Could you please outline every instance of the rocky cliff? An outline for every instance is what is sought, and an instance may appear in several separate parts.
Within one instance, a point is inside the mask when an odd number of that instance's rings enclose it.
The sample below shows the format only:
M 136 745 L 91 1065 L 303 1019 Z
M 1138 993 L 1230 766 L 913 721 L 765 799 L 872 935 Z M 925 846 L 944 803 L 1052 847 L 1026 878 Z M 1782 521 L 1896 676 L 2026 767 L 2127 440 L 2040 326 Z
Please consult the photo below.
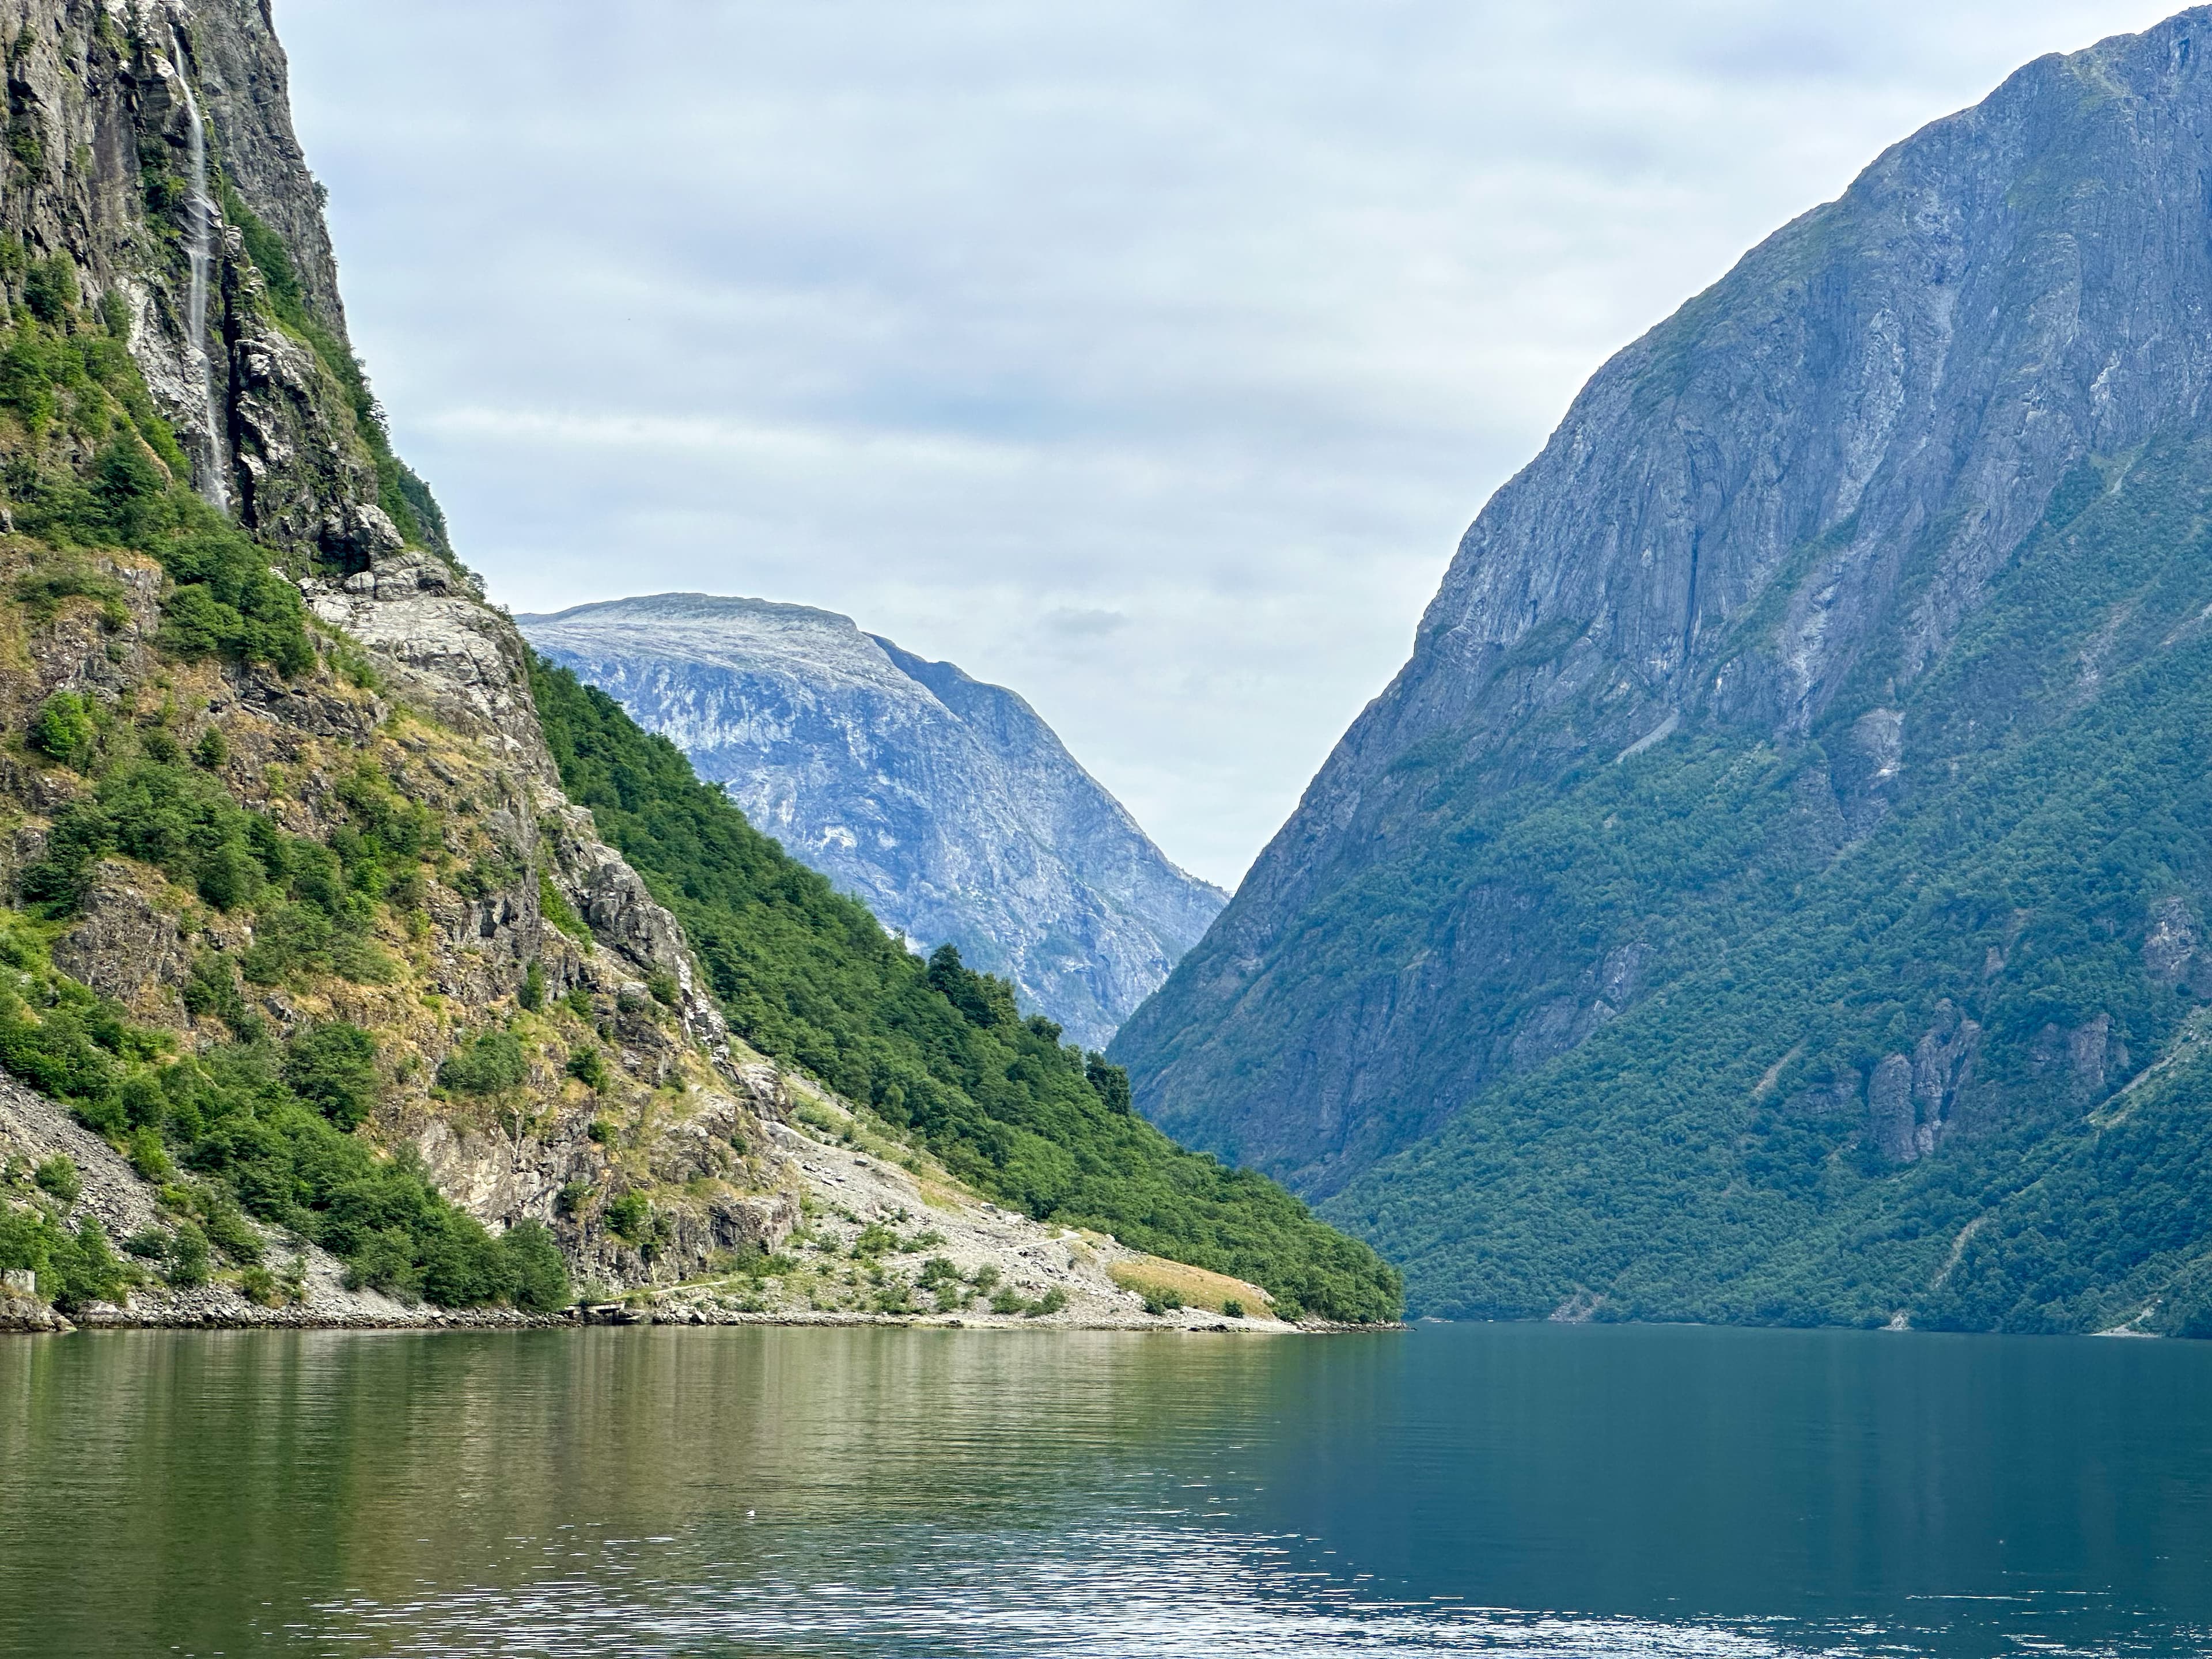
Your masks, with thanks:
M 705 1179 L 694 1201 L 667 1205 L 673 1257 L 779 1237 L 796 1212 L 767 1167 L 742 1157 L 761 1103 L 695 975 L 679 929 L 562 795 L 532 713 L 520 640 L 450 556 L 428 492 L 395 459 L 349 347 L 319 197 L 289 127 L 284 59 L 261 6 L 32 3 L 0 16 L 9 70 L 9 179 L 0 222 L 12 323 L 4 345 L 9 663 L 0 685 L 13 751 L 4 768 L 28 1006 L 9 1069 L 33 1072 L 58 1023 L 33 1011 L 82 985 L 149 1036 L 93 1046 L 127 1062 L 133 1042 L 208 1053 L 248 1032 L 273 1055 L 314 1030 L 366 1032 L 361 1099 L 373 1131 L 496 1232 L 526 1219 L 545 1223 L 578 1273 L 616 1285 L 652 1277 L 647 1254 L 605 1226 L 605 1206 L 623 1193 Z M 173 1168 L 151 1104 L 125 1114 L 155 1189 L 117 1213 L 186 1224 L 198 1188 L 159 1179 Z M 74 1129 L 21 1096 L 7 1140 L 19 1168 L 64 1155 Z M 684 1134 L 646 1133 L 631 1158 L 587 1133 L 592 1123 L 680 1097 Z M 514 1076 L 472 1094 L 441 1083 L 492 1031 Z M 314 899 L 283 866 L 331 847 L 351 892 Z M 604 1041 L 619 1058 L 594 1091 L 563 1075 L 569 1051 Z M 368 878 L 355 850 L 396 812 L 413 823 Z M 243 826 L 258 862 L 210 878 L 223 823 Z M 167 813 L 117 803 L 138 791 L 198 823 L 174 844 Z M 96 1122 L 112 1078 L 64 1095 Z M 547 901 L 591 920 L 572 937 L 547 922 Z M 386 1276 L 419 1288 L 419 1260 Z
M 90 1321 L 406 1322 L 431 1304 L 481 1321 L 556 1315 L 578 1290 L 611 1294 L 687 1284 L 684 1316 L 975 1316 L 1146 1321 L 1142 1257 L 998 1210 L 954 1179 L 904 1130 L 767 1060 L 732 1036 L 681 926 L 565 791 L 535 706 L 523 640 L 453 555 L 434 501 L 393 453 L 347 336 L 319 195 L 289 128 L 284 56 L 257 0 L 3 0 L 0 18 L 7 81 L 0 240 L 0 1325 L 52 1325 L 51 1299 Z M 907 1201 L 937 1211 L 937 1227 L 908 1226 Z
M 920 945 L 956 945 L 971 964 L 1012 979 L 1025 1002 L 1094 1048 L 1155 988 L 1219 910 L 1225 896 L 1173 866 L 1020 697 L 942 663 L 929 663 L 830 612 L 751 599 L 660 594 L 515 619 L 537 650 L 615 696 L 641 724 L 674 740 L 704 778 L 724 785 L 749 817 Z
M 2148 32 L 2024 67 L 1983 104 L 1915 134 L 1598 372 L 1542 452 L 1477 517 L 1419 629 L 1411 660 L 1346 734 L 1227 910 L 1115 1043 L 1145 1109 L 1173 1132 L 1277 1172 L 1411 1261 L 1414 1304 L 1442 1310 L 2082 1326 L 2197 1319 L 2203 1228 L 2166 1226 L 2118 1170 L 2143 1158 L 2186 1190 L 2195 963 L 2212 883 L 2202 840 L 2196 684 L 2205 609 L 2203 419 L 2212 281 L 2203 180 L 2212 174 L 2212 16 L 2196 9 Z M 2061 1189 L 2093 1213 L 2047 1224 Z

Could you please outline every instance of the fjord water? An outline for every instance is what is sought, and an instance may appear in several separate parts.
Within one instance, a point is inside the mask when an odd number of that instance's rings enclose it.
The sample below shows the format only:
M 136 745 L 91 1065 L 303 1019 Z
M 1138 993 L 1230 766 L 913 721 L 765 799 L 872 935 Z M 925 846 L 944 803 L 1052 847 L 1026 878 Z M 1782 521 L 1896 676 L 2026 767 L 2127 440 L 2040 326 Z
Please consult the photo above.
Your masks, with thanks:
M 2178 1653 L 2212 1649 L 2212 1345 L 1650 1328 L 1472 1326 L 1339 1339 L 848 1329 L 640 1329 L 514 1334 L 106 1334 L 0 1346 L 0 1648 L 12 1654 L 1066 1655 Z

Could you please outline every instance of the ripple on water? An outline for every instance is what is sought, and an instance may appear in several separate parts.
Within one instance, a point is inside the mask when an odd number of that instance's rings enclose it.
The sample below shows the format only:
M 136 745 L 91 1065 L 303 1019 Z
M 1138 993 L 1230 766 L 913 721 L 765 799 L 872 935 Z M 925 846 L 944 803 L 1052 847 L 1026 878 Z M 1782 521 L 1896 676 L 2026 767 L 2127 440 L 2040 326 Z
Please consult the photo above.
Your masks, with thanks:
M 1067 1534 L 1016 1552 L 1006 1536 L 898 1528 L 847 1549 L 811 1535 L 727 1563 L 702 1558 L 682 1546 L 647 1557 L 635 1540 L 605 1539 L 599 1552 L 560 1552 L 598 1565 L 521 1583 L 477 1585 L 391 1602 L 334 1601 L 319 1608 L 313 1634 L 341 1648 L 431 1656 L 529 1652 L 555 1656 L 597 1655 L 1054 1656 L 1059 1659 L 1316 1659 L 1341 1655 L 1506 1655 L 1525 1659 L 1870 1659 L 1954 1650 L 1964 1638 L 1978 1652 L 2124 1658 L 2212 1651 L 2212 1632 L 2152 1624 L 2136 1636 L 2103 1629 L 2076 1642 L 2046 1623 L 2048 1614 L 2081 1613 L 2080 1596 L 1931 1598 L 1926 1622 L 1814 1621 L 1794 1618 L 1677 1620 L 1545 1613 L 1382 1596 L 1314 1565 L 1314 1540 L 1202 1534 L 1170 1528 L 1126 1527 Z M 1975 1601 L 1971 1632 L 1945 1602 Z
M 942 1534 L 887 1539 L 866 1559 L 842 1563 L 753 1559 L 741 1577 L 717 1574 L 714 1564 L 681 1559 L 624 1563 L 626 1583 L 596 1575 L 556 1575 L 527 1585 L 477 1586 L 381 1605 L 331 1603 L 319 1609 L 318 1636 L 389 1651 L 431 1655 L 533 1651 L 550 1655 L 749 1652 L 836 1655 L 1066 1656 L 1070 1659 L 1201 1659 L 1202 1656 L 1407 1655 L 1638 1656 L 1752 1659 L 1808 1651 L 1757 1632 L 1632 1620 L 1584 1619 L 1370 1600 L 1289 1566 L 1290 1549 L 1267 1540 L 1196 1540 L 1180 1531 L 1127 1528 L 1066 1537 L 1052 1547 L 1008 1556 L 1003 1539 Z M 927 1575 L 885 1583 L 867 1576 L 890 1559 L 927 1563 Z M 1827 1645 L 1826 1652 L 1877 1651 Z

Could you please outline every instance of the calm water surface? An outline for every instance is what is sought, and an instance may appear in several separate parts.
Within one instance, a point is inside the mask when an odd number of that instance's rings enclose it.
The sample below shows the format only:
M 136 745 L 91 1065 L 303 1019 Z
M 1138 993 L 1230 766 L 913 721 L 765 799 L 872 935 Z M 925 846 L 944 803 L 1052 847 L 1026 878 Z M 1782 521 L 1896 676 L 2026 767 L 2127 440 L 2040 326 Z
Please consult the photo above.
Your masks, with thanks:
M 0 1341 L 0 1653 L 15 1654 L 1163 1656 L 2182 1654 L 2212 1652 L 2212 1344 L 1495 1325 L 1330 1340 L 946 1331 L 642 1329 L 498 1335 L 115 1334 Z

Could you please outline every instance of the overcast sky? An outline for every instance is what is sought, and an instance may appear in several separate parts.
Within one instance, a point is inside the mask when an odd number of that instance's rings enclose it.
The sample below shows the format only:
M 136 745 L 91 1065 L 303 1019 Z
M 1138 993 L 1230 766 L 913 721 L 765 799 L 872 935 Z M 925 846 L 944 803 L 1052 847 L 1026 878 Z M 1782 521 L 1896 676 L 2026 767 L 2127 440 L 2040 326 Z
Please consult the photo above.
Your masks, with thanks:
M 1542 442 L 1588 374 L 1786 219 L 1835 194 L 1887 143 L 1984 94 L 2020 62 L 2152 22 L 2172 8 L 2116 0 L 276 0 L 303 143 L 330 196 L 350 321 L 402 450 L 441 495 L 464 556 L 515 611 L 689 589 L 812 604 L 1024 694 L 1178 862 L 1232 886 L 1356 712 L 1394 673 L 1466 522 Z

